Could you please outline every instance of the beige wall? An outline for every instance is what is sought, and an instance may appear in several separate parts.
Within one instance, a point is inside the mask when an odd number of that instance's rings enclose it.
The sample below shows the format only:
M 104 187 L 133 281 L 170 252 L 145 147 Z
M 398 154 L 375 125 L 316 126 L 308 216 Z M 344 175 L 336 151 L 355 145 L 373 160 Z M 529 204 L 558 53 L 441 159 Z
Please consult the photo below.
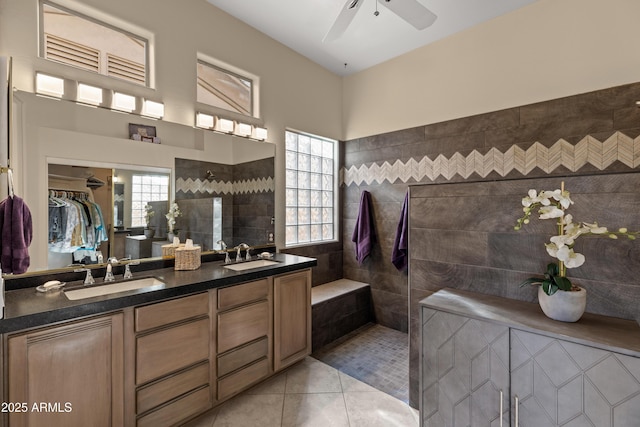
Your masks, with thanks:
M 640 2 L 633 0 L 540 0 L 523 8 L 344 79 L 343 107 L 345 140 L 413 127 L 596 90 L 638 81 L 640 66 L 640 37 L 637 30 Z
M 337 139 L 342 137 L 342 114 L 341 109 L 342 79 L 202 0 L 110 0 L 56 1 L 60 4 L 103 19 L 115 19 L 122 28 L 146 36 L 154 47 L 152 88 L 148 88 L 57 64 L 38 57 L 38 0 L 0 0 L 0 56 L 13 56 L 14 86 L 17 90 L 12 165 L 16 172 L 17 194 L 24 196 L 34 215 L 34 243 L 31 248 L 33 269 L 46 268 L 46 250 L 43 245 L 46 240 L 46 164 L 53 159 L 58 163 L 76 162 L 87 165 L 140 165 L 173 168 L 175 157 L 222 163 L 245 161 L 257 152 L 270 150 L 246 148 L 246 140 L 194 129 L 193 125 L 196 111 L 196 59 L 198 54 L 227 63 L 258 77 L 261 99 L 259 104 L 260 118 L 269 132 L 269 141 L 276 145 L 276 244 L 284 245 L 284 130 L 288 127 Z M 158 121 L 32 96 L 35 71 L 42 71 L 165 103 L 165 118 Z M 127 140 L 127 124 L 131 122 L 157 126 L 158 135 L 163 139 L 161 146 Z

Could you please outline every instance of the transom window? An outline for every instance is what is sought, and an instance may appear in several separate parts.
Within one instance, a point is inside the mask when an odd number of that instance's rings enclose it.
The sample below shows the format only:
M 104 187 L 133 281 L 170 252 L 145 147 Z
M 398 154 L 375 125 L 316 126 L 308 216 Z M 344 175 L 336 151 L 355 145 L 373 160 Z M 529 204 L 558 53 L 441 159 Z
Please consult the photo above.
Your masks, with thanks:
M 42 2 L 42 21 L 41 56 L 47 59 L 90 71 L 143 85 L 148 85 L 147 54 L 147 40 L 122 30 L 49 2 Z
M 293 246 L 301 244 L 335 240 L 336 231 L 335 208 L 336 182 L 335 166 L 337 141 L 295 132 L 286 131 L 286 162 L 286 246 Z
M 169 185 L 169 177 L 165 175 L 151 175 L 133 174 L 132 179 L 132 227 L 146 226 L 145 217 L 145 206 L 150 202 L 168 201 Z
M 198 60 L 197 67 L 197 102 L 220 108 L 232 112 L 248 116 L 253 116 L 253 81 L 248 78 Z

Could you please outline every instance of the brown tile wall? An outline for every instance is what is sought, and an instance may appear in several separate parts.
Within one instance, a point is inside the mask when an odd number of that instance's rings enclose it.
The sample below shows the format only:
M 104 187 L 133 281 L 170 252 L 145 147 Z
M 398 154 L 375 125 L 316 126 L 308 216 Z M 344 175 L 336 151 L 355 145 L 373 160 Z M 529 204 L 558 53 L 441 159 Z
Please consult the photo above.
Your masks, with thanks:
M 183 216 L 178 218 L 176 225 L 181 231 L 180 235 L 181 239 L 185 237 L 193 238 L 195 242 L 201 243 L 205 250 L 213 249 L 214 245 L 211 227 L 213 219 L 213 197 L 221 197 L 223 220 L 222 238 L 230 248 L 244 242 L 252 246 L 268 243 L 269 235 L 275 232 L 272 220 L 274 213 L 274 192 L 268 191 L 229 194 L 231 193 L 186 192 L 179 190 L 176 194 L 176 200 L 183 212 Z M 184 159 L 176 159 L 176 178 L 202 180 L 206 177 L 206 171 L 210 170 L 215 174 L 214 181 L 239 182 L 259 178 L 274 178 L 274 158 L 268 158 L 234 165 L 229 165 Z
M 409 289 L 407 274 L 396 271 L 390 262 L 391 250 L 404 196 L 410 184 L 418 184 L 415 180 L 390 182 L 379 178 L 382 183 L 374 182 L 370 185 L 355 183 L 343 188 L 343 206 L 344 277 L 369 283 L 371 287 L 376 318 L 379 323 L 400 330 L 411 329 L 411 402 L 416 405 L 418 393 L 416 324 L 409 326 L 416 318 L 415 307 L 417 302 L 437 286 L 480 286 L 484 291 L 512 297 L 531 298 L 527 291 L 512 285 L 522 277 L 521 273 L 513 273 L 514 269 L 533 272 L 539 270 L 539 265 L 513 266 L 517 259 L 528 259 L 527 254 L 514 252 L 515 258 L 490 257 L 495 265 L 482 269 L 464 265 L 486 259 L 490 250 L 501 254 L 505 247 L 512 249 L 514 233 L 496 234 L 488 241 L 481 231 L 491 226 L 491 222 L 478 223 L 474 212 L 486 201 L 463 198 L 450 199 L 443 209 L 425 205 L 420 217 L 434 224 L 446 224 L 454 218 L 462 224 L 477 224 L 477 233 L 461 233 L 456 229 L 441 231 L 425 230 L 421 236 L 412 240 L 411 252 L 427 259 L 417 259 L 411 264 L 412 283 L 422 283 Z M 574 145 L 588 134 L 602 142 L 618 131 L 632 138 L 640 136 L 640 109 L 635 104 L 640 98 L 640 83 L 636 83 L 520 107 L 347 141 L 344 148 L 344 168 L 389 164 L 399 161 L 406 162 L 412 158 L 418 161 L 425 156 L 435 160 L 439 154 L 449 158 L 457 152 L 466 157 L 474 150 L 483 155 L 494 147 L 503 152 L 515 145 L 526 150 L 536 142 L 548 147 L 563 139 Z M 351 239 L 360 193 L 366 189 L 372 194 L 375 225 L 380 240 L 371 257 L 360 266 L 356 263 Z M 598 297 L 591 298 L 590 310 L 611 313 L 619 308 L 619 303 L 629 296 L 629 285 L 614 288 L 597 288 Z M 617 160 L 603 171 L 589 163 L 574 173 L 561 165 L 549 174 L 538 168 L 533 169 L 526 178 L 570 175 L 605 174 L 635 171 Z M 455 182 L 525 179 L 519 171 L 511 171 L 505 177 L 493 172 L 483 178 L 475 173 L 466 178 L 456 175 L 449 180 L 440 175 L 433 182 L 426 179 L 419 184 L 440 184 Z M 498 196 L 493 203 L 512 210 L 514 198 L 500 200 Z M 541 245 L 541 237 L 516 235 L 516 240 L 533 239 L 530 245 Z M 456 193 L 462 186 L 446 184 L 440 186 Z M 605 290 L 614 302 L 605 303 Z M 593 214 L 604 214 L 602 222 L 609 218 L 601 209 Z M 587 278 L 594 270 L 589 260 Z M 607 253 L 620 250 L 606 245 Z M 630 316 L 630 311 L 625 309 L 623 316 Z M 413 308 L 409 317 L 409 300 Z M 433 241 L 444 245 L 431 246 Z M 518 191 L 516 202 L 522 197 Z

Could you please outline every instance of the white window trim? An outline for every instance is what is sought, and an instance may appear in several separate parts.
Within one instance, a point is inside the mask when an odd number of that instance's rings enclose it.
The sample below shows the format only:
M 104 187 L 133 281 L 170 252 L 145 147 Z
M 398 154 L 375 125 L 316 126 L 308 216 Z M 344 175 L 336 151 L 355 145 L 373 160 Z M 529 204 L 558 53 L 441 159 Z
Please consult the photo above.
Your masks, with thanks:
M 44 57 L 45 51 L 43 8 L 43 4 L 48 4 L 54 7 L 65 11 L 74 15 L 125 34 L 143 41 L 146 43 L 145 59 L 146 75 L 146 82 L 144 87 L 155 88 L 155 69 L 154 65 L 155 57 L 155 38 L 153 33 L 145 30 L 126 21 L 117 18 L 104 12 L 77 1 L 69 0 L 39 0 L 38 5 L 38 56 L 44 60 L 49 61 Z M 71 66 L 67 64 L 61 64 L 74 70 L 86 73 L 95 74 L 111 79 L 113 79 L 135 85 L 135 83 L 109 76 L 100 73 L 96 73 Z
M 232 119 L 247 120 L 253 124 L 262 125 L 262 122 L 255 122 L 255 119 L 260 119 L 260 77 L 256 75 L 207 55 L 202 53 L 198 53 L 196 63 L 202 63 L 217 68 L 221 70 L 235 75 L 241 78 L 252 81 L 252 115 L 245 115 L 206 104 L 198 102 L 198 110 L 224 117 Z
M 308 136 L 314 138 L 326 140 L 331 140 L 333 143 L 333 153 L 334 157 L 333 168 L 333 180 L 334 184 L 333 199 L 333 239 L 299 243 L 289 244 L 286 243 L 286 215 L 285 217 L 283 234 L 285 234 L 283 240 L 285 249 L 314 246 L 337 243 L 341 241 L 340 230 L 340 222 L 339 195 L 340 191 L 339 172 L 339 144 L 340 142 L 331 138 L 321 136 L 291 128 L 285 128 L 285 136 L 287 131 Z M 284 210 L 286 213 L 286 196 L 284 202 Z M 285 192 L 286 190 L 286 173 L 285 175 Z

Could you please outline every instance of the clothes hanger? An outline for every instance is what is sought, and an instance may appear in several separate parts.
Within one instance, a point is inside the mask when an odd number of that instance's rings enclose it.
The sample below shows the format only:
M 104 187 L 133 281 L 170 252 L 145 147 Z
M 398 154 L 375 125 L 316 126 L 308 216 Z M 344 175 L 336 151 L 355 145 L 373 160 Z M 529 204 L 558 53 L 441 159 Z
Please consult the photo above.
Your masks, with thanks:
M 13 200 L 14 194 L 14 190 L 13 173 L 11 168 L 7 168 L 8 185 L 8 189 L 9 195 Z

